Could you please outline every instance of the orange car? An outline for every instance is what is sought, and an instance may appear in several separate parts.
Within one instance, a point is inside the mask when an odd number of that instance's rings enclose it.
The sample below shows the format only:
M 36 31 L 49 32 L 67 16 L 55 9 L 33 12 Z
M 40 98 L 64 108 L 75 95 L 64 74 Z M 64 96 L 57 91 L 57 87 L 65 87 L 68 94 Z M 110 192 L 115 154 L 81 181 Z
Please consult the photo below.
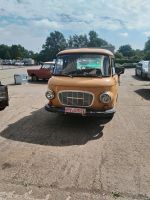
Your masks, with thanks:
M 104 49 L 84 48 L 76 49 L 65 50 L 58 53 L 53 74 L 48 83 L 48 91 L 46 92 L 46 96 L 49 101 L 45 108 L 48 111 L 53 112 L 57 112 L 67 114 L 76 114 L 84 116 L 97 116 L 103 119 L 107 122 L 111 120 L 114 114 L 118 95 L 118 75 L 124 73 L 124 69 L 120 68 L 115 71 L 114 57 L 113 53 L 109 51 Z

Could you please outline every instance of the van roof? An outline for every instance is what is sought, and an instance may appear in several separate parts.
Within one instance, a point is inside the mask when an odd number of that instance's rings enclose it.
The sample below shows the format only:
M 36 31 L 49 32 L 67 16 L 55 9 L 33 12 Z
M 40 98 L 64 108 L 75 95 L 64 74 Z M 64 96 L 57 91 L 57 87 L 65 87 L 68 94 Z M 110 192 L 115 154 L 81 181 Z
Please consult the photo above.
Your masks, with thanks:
M 112 56 L 114 56 L 112 52 L 108 50 L 99 48 L 79 48 L 75 49 L 69 49 L 61 51 L 56 55 L 59 55 L 66 54 L 81 53 L 95 53 L 107 55 Z

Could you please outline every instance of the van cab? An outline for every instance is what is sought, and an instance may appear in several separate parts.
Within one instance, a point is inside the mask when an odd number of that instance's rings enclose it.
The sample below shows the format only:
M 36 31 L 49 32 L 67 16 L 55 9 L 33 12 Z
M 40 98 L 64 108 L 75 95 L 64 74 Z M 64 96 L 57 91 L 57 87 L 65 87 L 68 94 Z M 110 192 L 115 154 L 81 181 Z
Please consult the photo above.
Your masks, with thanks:
M 57 112 L 67 114 L 73 114 L 85 116 L 96 116 L 107 119 L 107 122 L 111 120 L 116 110 L 116 106 L 118 94 L 118 75 L 124 72 L 124 69 L 118 67 L 115 73 L 115 65 L 114 56 L 112 52 L 104 49 L 84 48 L 78 49 L 72 49 L 61 51 L 57 55 L 53 76 L 49 79 L 48 84 L 48 91 L 46 92 L 46 96 L 48 100 L 48 103 L 45 107 L 46 110 L 52 112 Z

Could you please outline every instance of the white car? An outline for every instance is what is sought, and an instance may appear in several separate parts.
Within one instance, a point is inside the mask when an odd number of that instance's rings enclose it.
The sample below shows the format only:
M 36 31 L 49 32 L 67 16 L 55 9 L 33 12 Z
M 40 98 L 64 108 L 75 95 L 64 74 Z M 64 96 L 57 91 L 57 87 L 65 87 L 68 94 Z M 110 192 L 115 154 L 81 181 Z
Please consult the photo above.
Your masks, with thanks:
M 147 75 L 150 80 L 150 63 L 149 61 L 148 70 L 148 75 Z
M 148 66 L 150 65 L 150 61 L 148 61 L 142 60 L 144 61 L 140 61 L 139 64 L 138 62 L 135 70 L 135 75 L 140 77 L 144 79 L 144 78 L 148 78 Z
M 23 66 L 25 64 L 22 62 L 17 61 L 19 62 L 15 62 L 15 66 Z

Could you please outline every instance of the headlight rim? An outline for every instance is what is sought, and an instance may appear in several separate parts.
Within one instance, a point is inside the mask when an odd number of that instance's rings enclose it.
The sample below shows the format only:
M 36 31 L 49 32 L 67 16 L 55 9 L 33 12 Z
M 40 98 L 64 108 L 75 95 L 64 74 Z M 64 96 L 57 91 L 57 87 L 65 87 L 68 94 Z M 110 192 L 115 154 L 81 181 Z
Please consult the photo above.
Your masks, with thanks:
M 104 91 L 106 92 L 101 93 L 99 97 L 100 102 L 104 104 L 107 104 L 111 103 L 112 99 L 112 98 L 109 92 L 108 91 Z M 109 99 L 108 101 L 103 101 L 102 99 L 104 95 L 106 95 L 110 98 Z
M 53 90 L 48 90 L 45 94 L 46 98 L 49 100 L 51 100 L 55 98 L 55 95 Z M 47 94 L 49 94 L 50 92 L 52 96 L 50 97 L 47 96 Z

